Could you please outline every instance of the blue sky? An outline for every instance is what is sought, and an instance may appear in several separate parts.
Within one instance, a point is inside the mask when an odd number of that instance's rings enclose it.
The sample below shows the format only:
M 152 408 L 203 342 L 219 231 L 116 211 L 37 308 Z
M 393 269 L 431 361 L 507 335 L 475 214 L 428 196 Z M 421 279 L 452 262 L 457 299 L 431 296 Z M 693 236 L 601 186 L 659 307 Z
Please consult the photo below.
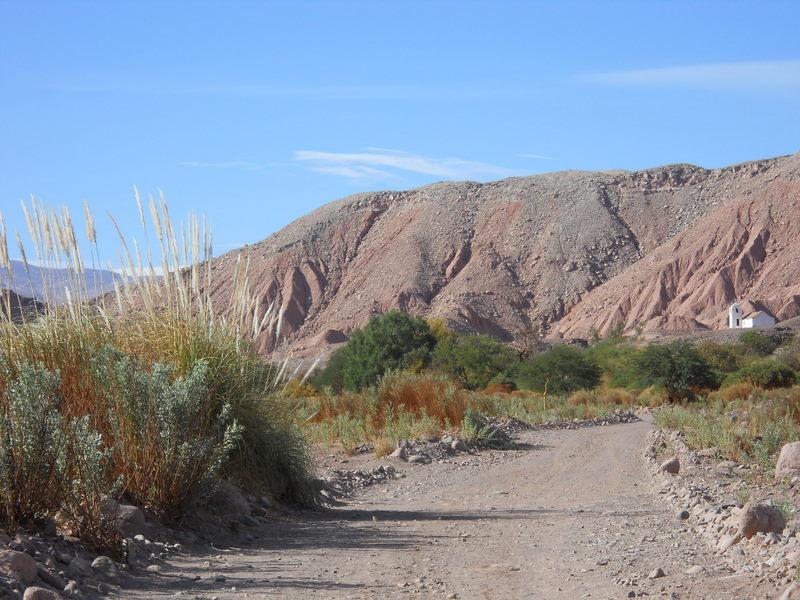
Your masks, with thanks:
M 677 161 L 713 166 L 800 151 L 800 3 L 759 1 L 523 2 L 234 2 L 70 2 L 0 1 L 0 207 L 11 230 L 23 227 L 18 201 L 33 194 L 51 204 L 79 208 L 85 198 L 94 208 L 108 258 L 116 245 L 104 213 L 112 210 L 126 230 L 135 228 L 137 216 L 131 189 L 136 184 L 144 193 L 164 190 L 175 216 L 191 211 L 205 214 L 212 223 L 218 252 L 260 239 L 325 202 L 357 191 L 407 188 L 445 179 L 485 180 L 564 169 L 637 169 Z

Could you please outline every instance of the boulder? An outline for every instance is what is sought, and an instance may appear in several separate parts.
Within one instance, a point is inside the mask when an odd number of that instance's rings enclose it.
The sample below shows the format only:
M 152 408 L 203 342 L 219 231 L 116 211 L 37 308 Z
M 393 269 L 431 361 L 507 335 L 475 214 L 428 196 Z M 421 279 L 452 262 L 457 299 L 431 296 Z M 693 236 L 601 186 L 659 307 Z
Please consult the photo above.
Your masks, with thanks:
M 217 485 L 213 493 L 208 500 L 208 506 L 210 510 L 224 521 L 231 523 L 239 523 L 243 517 L 252 517 L 250 504 L 239 489 L 238 487 L 226 481 L 220 481 Z
M 800 441 L 786 444 L 782 447 L 775 469 L 775 481 L 779 480 L 784 477 L 789 477 L 800 476 Z
M 669 473 L 674 475 L 679 473 L 680 467 L 680 462 L 677 457 L 673 457 L 660 464 L 659 471 Z
M 29 585 L 36 580 L 38 569 L 38 565 L 36 561 L 26 553 L 14 550 L 0 550 L 0 573 L 8 577 Z
M 48 589 L 34 586 L 26 588 L 23 596 L 23 600 L 57 600 L 62 597 L 61 595 Z
M 738 530 L 741 535 L 748 539 L 752 538 L 755 534 L 760 532 L 767 533 L 773 532 L 778 533 L 782 532 L 786 525 L 784 515 L 776 508 L 766 504 L 760 504 L 749 502 L 743 508 L 739 518 Z
M 123 535 L 127 537 L 132 537 L 139 534 L 148 535 L 150 532 L 144 513 L 137 507 L 130 505 L 121 504 L 112 498 L 108 498 L 104 501 L 102 510 L 104 515 L 115 524 L 116 529 Z

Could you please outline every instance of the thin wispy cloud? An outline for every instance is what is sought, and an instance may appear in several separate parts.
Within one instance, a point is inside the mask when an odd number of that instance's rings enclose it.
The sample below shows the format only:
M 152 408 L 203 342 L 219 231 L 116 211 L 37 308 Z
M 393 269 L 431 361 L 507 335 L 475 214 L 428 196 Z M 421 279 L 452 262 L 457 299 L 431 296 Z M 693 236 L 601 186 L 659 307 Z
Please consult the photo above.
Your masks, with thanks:
M 310 150 L 299 150 L 294 153 L 295 160 L 309 165 L 312 170 L 353 179 L 375 179 L 398 178 L 401 173 L 411 173 L 431 176 L 448 180 L 480 179 L 510 176 L 516 174 L 515 170 L 487 163 L 457 158 L 449 158 L 439 159 L 398 150 L 376 148 L 372 147 L 358 153 L 341 153 Z
M 606 84 L 630 86 L 678 86 L 711 89 L 724 89 L 750 91 L 773 91 L 800 90 L 800 60 L 780 60 L 778 61 L 749 61 L 711 64 L 701 64 L 671 67 L 607 72 L 583 76 L 583 80 Z
M 537 160 L 553 160 L 553 157 L 545 155 L 540 154 L 528 153 L 517 154 L 519 157 Z

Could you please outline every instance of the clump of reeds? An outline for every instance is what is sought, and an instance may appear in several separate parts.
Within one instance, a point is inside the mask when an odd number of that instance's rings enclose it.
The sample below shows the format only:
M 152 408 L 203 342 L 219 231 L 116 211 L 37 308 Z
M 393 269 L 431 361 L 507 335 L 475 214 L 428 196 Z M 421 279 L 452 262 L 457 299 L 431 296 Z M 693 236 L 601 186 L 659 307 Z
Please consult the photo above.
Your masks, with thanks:
M 228 307 L 212 306 L 212 237 L 202 220 L 192 216 L 176 230 L 163 197 L 145 202 L 135 194 L 144 241 L 128 240 L 113 217 L 122 251 L 114 292 L 91 299 L 84 257 L 89 256 L 93 265 L 101 263 L 94 217 L 86 205 L 83 216 L 89 253 L 83 254 L 69 210 L 54 210 L 35 200 L 23 205 L 32 254 L 17 232 L 15 245 L 29 278 L 32 260 L 47 273 L 60 268 L 68 273 L 66 290 L 55 289 L 62 278 L 43 281 L 43 296 L 35 314 L 13 312 L 10 292 L 0 297 L 6 308 L 0 312 L 0 357 L 6 366 L 0 374 L 0 455 L 23 457 L 21 447 L 37 443 L 22 423 L 17 404 L 37 402 L 35 392 L 16 392 L 31 368 L 56 381 L 46 413 L 56 419 L 64 442 L 63 454 L 55 462 L 66 465 L 66 479 L 78 475 L 78 449 L 98 439 L 106 482 L 98 493 L 124 496 L 174 514 L 194 498 L 201 484 L 212 475 L 226 475 L 289 502 L 314 503 L 309 482 L 310 464 L 305 443 L 283 410 L 271 403 L 270 397 L 291 374 L 286 364 L 273 368 L 259 357 L 250 342 L 265 331 L 280 329 L 280 312 L 250 291 L 247 258 L 239 257 Z M 22 489 L 20 478 L 33 477 L 54 462 L 42 455 L 42 462 L 11 460 L 13 474 L 0 469 L 0 501 L 10 522 L 53 511 L 53 506 L 24 508 L 14 489 Z M 0 268 L 12 276 L 8 234 L 0 215 Z M 51 476 L 42 490 L 58 506 L 68 495 Z M 112 351 L 127 368 L 103 375 L 99 364 Z M 174 447 L 154 445 L 154 437 L 173 440 Z M 189 447 L 194 456 L 176 456 Z M 145 413 L 130 412 L 135 405 Z M 176 468 L 176 460 L 189 469 Z

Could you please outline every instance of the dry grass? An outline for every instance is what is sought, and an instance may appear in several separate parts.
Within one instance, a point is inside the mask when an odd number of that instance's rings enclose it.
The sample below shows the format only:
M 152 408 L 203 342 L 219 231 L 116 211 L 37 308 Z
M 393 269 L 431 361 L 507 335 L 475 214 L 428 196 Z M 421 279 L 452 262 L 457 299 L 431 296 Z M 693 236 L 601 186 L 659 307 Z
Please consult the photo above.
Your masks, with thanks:
M 625 406 L 634 406 L 637 402 L 637 397 L 629 391 L 621 388 L 600 389 L 597 393 L 598 398 L 601 403 L 606 403 Z
M 721 397 L 711 398 L 682 406 L 666 406 L 660 409 L 656 416 L 656 422 L 660 427 L 685 431 L 688 446 L 699 449 L 715 448 L 722 457 L 756 465 L 769 474 L 774 466 L 776 455 L 783 444 L 800 439 L 800 385 L 790 389 L 772 390 L 754 390 L 744 399 L 733 399 L 729 401 Z
M 596 402 L 596 397 L 593 392 L 586 390 L 578 390 L 570 395 L 566 402 L 571 406 L 585 406 Z
M 498 383 L 494 382 L 490 383 L 484 388 L 483 393 L 488 395 L 497 394 L 510 394 L 515 391 L 511 385 L 504 383 Z
M 719 398 L 727 402 L 731 402 L 739 400 L 746 400 L 757 389 L 750 382 L 741 382 L 739 383 L 735 383 L 721 389 L 710 395 L 713 397 Z
M 386 437 L 379 437 L 373 441 L 374 453 L 376 457 L 381 458 L 389 455 L 396 449 L 396 442 L 393 440 Z
M 89 252 L 82 253 L 72 218 L 67 210 L 56 211 L 34 201 L 24 206 L 31 251 L 17 234 L 17 249 L 27 271 L 30 259 L 48 269 L 66 269 L 69 275 L 66 305 L 57 305 L 55 283 L 44 278 L 44 307 L 34 318 L 23 314 L 20 322 L 12 321 L 8 293 L 0 297 L 7 307 L 0 311 L 0 355 L 7 366 L 0 378 L 0 411 L 4 419 L 4 432 L 13 426 L 9 389 L 29 365 L 36 365 L 57 377 L 56 401 L 49 408 L 65 433 L 73 430 L 73 424 L 85 420 L 88 427 L 82 437 L 99 436 L 99 449 L 108 455 L 109 480 L 123 482 L 123 488 L 98 490 L 98 493 L 131 494 L 154 504 L 154 508 L 173 506 L 213 468 L 199 466 L 191 481 L 181 481 L 170 461 L 176 457 L 157 443 L 160 437 L 155 430 L 134 436 L 134 423 L 118 410 L 121 402 L 142 403 L 133 393 L 134 386 L 121 386 L 114 397 L 107 383 L 96 376 L 96 356 L 106 348 L 115 349 L 138 365 L 144 378 L 157 362 L 172 366 L 170 379 L 177 384 L 203 363 L 204 370 L 197 397 L 187 398 L 186 404 L 198 407 L 190 422 L 175 430 L 175 435 L 184 435 L 189 448 L 205 449 L 225 464 L 225 473 L 283 496 L 286 501 L 312 498 L 302 482 L 308 480 L 309 460 L 303 440 L 293 431 L 290 421 L 268 398 L 284 386 L 286 367 L 273 368 L 263 363 L 251 346 L 252 339 L 265 331 L 279 332 L 282 318 L 274 306 L 250 291 L 247 260 L 239 259 L 230 303 L 221 316 L 211 309 L 211 235 L 195 216 L 176 229 L 163 198 L 143 202 L 136 194 L 144 245 L 128 243 L 117 226 L 122 253 L 121 280 L 112 294 L 90 301 L 83 258 L 90 257 L 93 266 L 100 266 L 94 219 L 87 206 L 83 215 Z M 237 442 L 220 454 L 214 444 L 224 444 L 219 423 L 236 423 L 242 432 Z M 0 267 L 11 273 L 7 235 L 0 215 Z M 149 408 L 152 423 L 165 418 L 161 400 Z M 65 456 L 71 461 L 78 441 L 66 437 Z M 64 495 L 53 484 L 37 493 L 58 498 Z M 0 500 L 9 498 L 9 482 L 0 480 Z M 159 474 L 173 475 L 168 487 Z M 181 419 L 178 404 L 171 418 Z M 156 248 L 157 261 L 153 262 L 151 246 Z M 122 452 L 132 460 L 119 460 Z M 78 474 L 70 465 L 66 472 Z

